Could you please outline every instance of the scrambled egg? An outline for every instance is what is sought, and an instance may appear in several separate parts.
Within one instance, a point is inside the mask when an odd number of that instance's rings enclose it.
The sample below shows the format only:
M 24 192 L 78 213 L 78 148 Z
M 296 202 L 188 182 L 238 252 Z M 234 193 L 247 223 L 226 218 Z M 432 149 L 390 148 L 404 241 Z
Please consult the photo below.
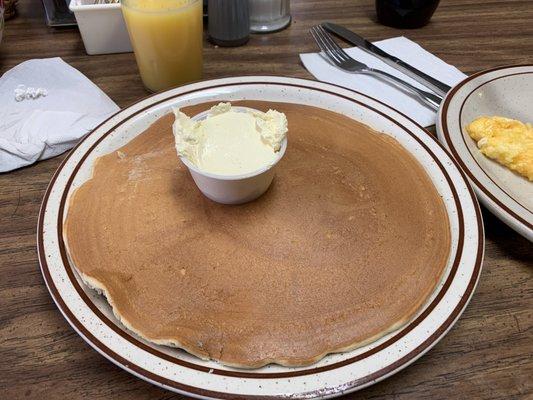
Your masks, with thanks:
M 510 169 L 526 177 L 533 182 L 533 126 L 516 120 L 497 116 L 491 117 L 482 116 L 476 119 L 466 127 L 468 134 L 477 142 L 477 146 L 484 155 L 496 161 Z

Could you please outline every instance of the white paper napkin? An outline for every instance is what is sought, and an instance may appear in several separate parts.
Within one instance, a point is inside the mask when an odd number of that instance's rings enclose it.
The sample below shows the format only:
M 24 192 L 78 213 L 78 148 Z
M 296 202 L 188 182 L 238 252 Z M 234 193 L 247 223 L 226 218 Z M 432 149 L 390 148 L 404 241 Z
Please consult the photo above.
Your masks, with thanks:
M 72 147 L 92 129 L 109 116 L 119 110 L 118 106 L 103 92 L 85 76 L 59 58 L 29 60 L 22 63 L 5 73 L 0 79 L 0 172 L 8 171 L 61 154 Z M 15 101 L 15 91 L 20 85 L 45 89 L 48 94 L 44 97 Z
M 300 54 L 301 60 L 309 72 L 315 76 L 318 80 L 339 85 L 362 93 L 375 98 L 387 104 L 410 117 L 423 126 L 429 126 L 435 124 L 436 112 L 403 91 L 378 79 L 367 75 L 347 73 L 330 64 L 317 53 Z M 465 74 L 425 50 L 414 42 L 404 37 L 397 37 L 373 43 L 383 50 L 444 83 L 453 86 L 465 78 Z M 416 86 L 429 91 L 427 88 L 395 69 L 389 66 L 377 58 L 355 47 L 345 49 L 349 55 L 373 68 L 380 69 L 398 77 Z

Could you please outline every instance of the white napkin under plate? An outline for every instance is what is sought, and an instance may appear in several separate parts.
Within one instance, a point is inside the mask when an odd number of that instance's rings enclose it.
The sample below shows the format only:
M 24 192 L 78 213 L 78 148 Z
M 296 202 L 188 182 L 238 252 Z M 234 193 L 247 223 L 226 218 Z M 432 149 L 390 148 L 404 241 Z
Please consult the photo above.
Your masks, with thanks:
M 374 77 L 368 75 L 347 73 L 330 64 L 317 53 L 300 54 L 301 60 L 309 72 L 315 76 L 318 80 L 339 85 L 362 93 L 377 99 L 387 104 L 410 117 L 423 126 L 427 127 L 435 124 L 436 112 L 413 97 L 405 93 L 401 90 Z M 466 75 L 453 66 L 446 63 L 424 49 L 414 42 L 404 37 L 397 37 L 380 41 L 373 43 L 378 47 L 390 54 L 399 58 L 403 61 L 448 85 L 453 86 L 464 79 Z M 344 50 L 355 59 L 366 64 L 370 67 L 383 70 L 425 90 L 430 90 L 377 58 L 355 47 Z
M 22 63 L 5 73 L 0 79 L 0 172 L 8 171 L 61 154 L 75 145 L 80 139 L 113 113 L 120 109 L 112 100 L 84 75 L 59 58 L 29 60 Z M 15 97 L 15 90 L 22 85 L 28 88 L 43 88 L 46 95 L 17 101 Z

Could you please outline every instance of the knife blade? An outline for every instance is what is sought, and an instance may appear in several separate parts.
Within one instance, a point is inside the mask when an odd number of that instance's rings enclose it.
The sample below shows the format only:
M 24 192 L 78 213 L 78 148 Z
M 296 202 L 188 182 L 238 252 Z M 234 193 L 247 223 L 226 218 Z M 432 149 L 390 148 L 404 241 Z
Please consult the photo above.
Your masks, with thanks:
M 444 97 L 451 87 L 415 68 L 406 63 L 400 59 L 382 50 L 362 37 L 342 26 L 329 22 L 325 22 L 321 24 L 323 28 L 350 43 L 358 47 L 362 50 L 378 58 L 387 64 L 415 80 L 443 97 Z

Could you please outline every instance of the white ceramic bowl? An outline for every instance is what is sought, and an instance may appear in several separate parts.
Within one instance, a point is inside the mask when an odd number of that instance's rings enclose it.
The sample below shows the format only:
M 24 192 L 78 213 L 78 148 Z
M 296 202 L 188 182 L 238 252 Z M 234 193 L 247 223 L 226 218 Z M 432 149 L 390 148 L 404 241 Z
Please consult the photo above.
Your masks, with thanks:
M 201 192 L 210 199 L 216 202 L 224 204 L 241 204 L 255 200 L 267 191 L 272 182 L 275 172 L 275 166 L 281 159 L 285 153 L 287 146 L 287 138 L 285 138 L 282 143 L 280 150 L 276 154 L 276 159 L 273 163 L 253 172 L 237 175 L 220 175 L 207 172 L 200 169 L 185 157 L 180 157 L 181 160 L 189 170 L 194 181 Z M 192 117 L 192 119 L 198 121 L 205 119 L 209 114 L 209 110 Z M 238 112 L 252 109 L 245 107 L 231 107 Z

